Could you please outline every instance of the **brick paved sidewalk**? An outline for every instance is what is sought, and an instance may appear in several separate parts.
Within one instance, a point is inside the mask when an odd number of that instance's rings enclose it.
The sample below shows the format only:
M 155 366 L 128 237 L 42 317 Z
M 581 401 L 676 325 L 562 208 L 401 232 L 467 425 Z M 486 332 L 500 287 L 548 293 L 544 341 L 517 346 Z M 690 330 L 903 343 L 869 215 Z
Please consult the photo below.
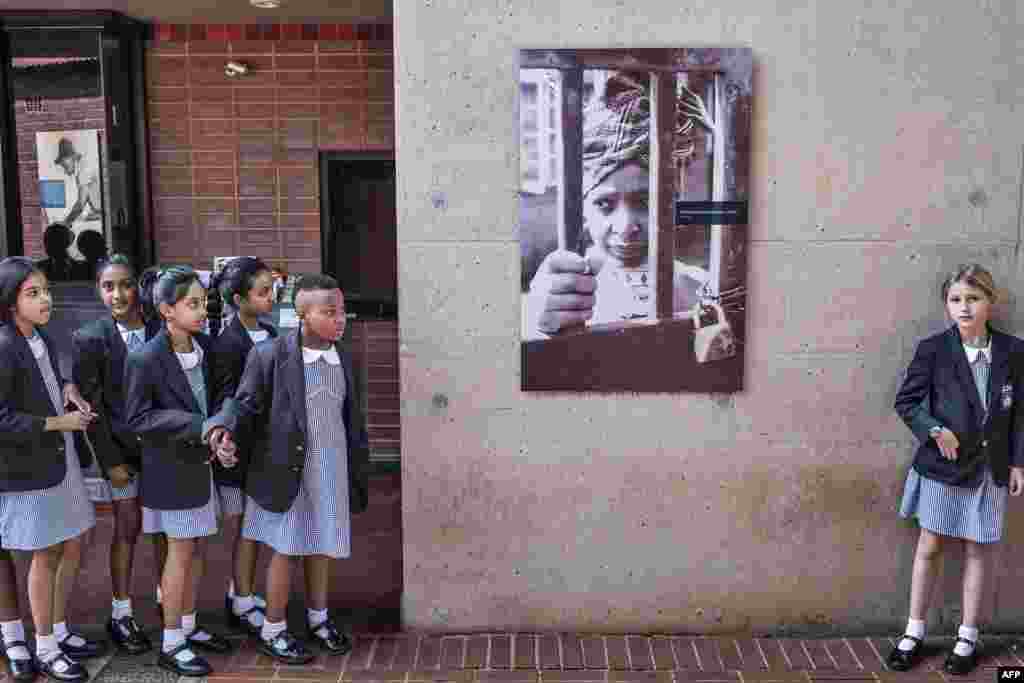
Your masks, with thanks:
M 406 633 L 380 635 L 356 633 L 354 651 L 343 657 L 318 656 L 313 664 L 299 668 L 281 665 L 258 653 L 252 641 L 235 637 L 236 650 L 225 656 L 207 656 L 217 673 L 208 680 L 235 683 L 285 681 L 352 683 L 388 682 L 399 683 L 442 681 L 461 683 L 814 683 L 818 681 L 872 681 L 876 683 L 943 683 L 947 681 L 994 681 L 996 665 L 1024 665 L 1024 650 L 1013 637 L 983 637 L 984 652 L 980 666 L 968 677 L 952 677 L 942 672 L 942 664 L 953 638 L 928 639 L 925 659 L 912 673 L 889 672 L 883 660 L 894 642 L 887 638 L 796 639 L 574 634 L 542 634 L 438 635 Z M 92 669 L 96 683 L 172 683 L 176 679 L 156 667 L 153 654 L 137 658 L 118 656 Z

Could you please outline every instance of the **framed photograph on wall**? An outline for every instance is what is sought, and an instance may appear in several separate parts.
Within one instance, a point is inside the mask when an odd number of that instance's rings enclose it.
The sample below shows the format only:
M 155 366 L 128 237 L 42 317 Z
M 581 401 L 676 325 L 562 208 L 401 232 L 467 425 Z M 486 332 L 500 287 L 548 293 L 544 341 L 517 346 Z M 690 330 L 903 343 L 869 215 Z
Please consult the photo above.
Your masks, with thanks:
M 105 255 L 107 246 L 103 225 L 103 197 L 101 173 L 99 131 L 95 129 L 36 132 L 36 148 L 41 207 L 45 215 L 44 245 L 50 260 L 69 259 L 72 263 L 93 264 Z
M 521 50 L 519 54 L 519 102 L 522 390 L 533 391 L 731 392 L 742 389 L 745 345 L 746 261 L 753 56 L 749 48 L 680 48 L 676 49 Z

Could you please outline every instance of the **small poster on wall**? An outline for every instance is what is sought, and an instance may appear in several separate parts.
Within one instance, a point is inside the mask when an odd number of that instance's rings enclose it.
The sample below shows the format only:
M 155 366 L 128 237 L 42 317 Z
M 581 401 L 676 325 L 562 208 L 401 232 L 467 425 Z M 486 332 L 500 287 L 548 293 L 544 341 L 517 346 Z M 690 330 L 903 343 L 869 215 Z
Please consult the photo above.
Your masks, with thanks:
M 745 340 L 747 210 L 749 179 L 752 52 L 745 48 L 682 48 L 670 49 L 520 50 L 519 93 L 521 312 L 522 390 L 734 393 L 742 387 Z
M 47 256 L 42 264 L 50 278 L 58 281 L 65 280 L 91 279 L 96 262 L 106 254 L 106 242 L 103 230 L 103 208 L 100 160 L 99 131 L 95 129 L 84 130 L 36 132 L 36 148 L 41 209 L 45 215 L 44 248 Z

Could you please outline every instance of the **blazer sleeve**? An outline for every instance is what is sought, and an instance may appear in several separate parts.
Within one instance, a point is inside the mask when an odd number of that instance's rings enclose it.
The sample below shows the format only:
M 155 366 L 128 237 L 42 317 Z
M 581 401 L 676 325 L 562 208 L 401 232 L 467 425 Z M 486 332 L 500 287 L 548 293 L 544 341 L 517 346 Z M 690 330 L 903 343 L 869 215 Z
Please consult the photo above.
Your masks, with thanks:
M 24 391 L 20 385 L 21 379 L 14 364 L 14 356 L 7 348 L 0 351 L 0 443 L 15 445 L 25 445 L 34 443 L 40 439 L 45 428 L 46 417 L 27 414 L 18 410 L 11 400 L 15 393 Z M 29 450 L 23 450 L 24 454 L 28 457 L 35 455 Z
M 1024 349 L 1018 348 L 1015 354 L 1017 356 L 1014 383 L 1014 402 L 1010 441 L 1009 466 L 1014 467 L 1024 467 L 1024 411 L 1019 403 L 1024 397 L 1024 362 Z
M 920 343 L 917 348 L 913 360 L 908 368 L 902 385 L 895 400 L 895 410 L 904 422 L 921 443 L 927 443 L 930 437 L 929 430 L 941 424 L 930 414 L 929 401 L 934 375 L 936 349 L 934 344 Z
M 212 412 L 216 413 L 220 411 L 226 399 L 233 397 L 237 389 L 245 360 L 238 351 L 219 344 L 211 354 L 211 404 Z
M 252 424 L 267 412 L 266 408 L 272 398 L 266 394 L 273 389 L 266 377 L 271 370 L 270 364 L 261 357 L 259 348 L 254 346 L 249 352 L 233 398 L 225 400 L 222 409 L 223 424 L 230 432 L 235 433 L 242 429 L 250 429 Z
M 146 366 L 146 355 L 142 353 L 129 353 L 126 359 L 124 385 L 125 389 L 125 419 L 130 429 L 144 438 L 159 438 L 175 441 L 201 440 L 203 433 L 203 419 L 201 415 L 180 409 L 158 408 L 155 402 L 155 384 L 150 378 Z M 186 449 L 175 449 L 184 454 Z

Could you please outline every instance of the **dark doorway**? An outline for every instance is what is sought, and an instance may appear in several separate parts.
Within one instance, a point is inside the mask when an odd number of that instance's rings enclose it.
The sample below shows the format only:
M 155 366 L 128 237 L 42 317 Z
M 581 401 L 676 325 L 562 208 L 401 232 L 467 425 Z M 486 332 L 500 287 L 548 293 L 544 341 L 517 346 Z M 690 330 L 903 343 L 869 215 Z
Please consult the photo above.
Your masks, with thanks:
M 336 566 L 331 604 L 350 608 L 344 618 L 354 627 L 379 631 L 400 630 L 402 578 L 400 431 L 398 352 L 398 305 L 395 161 L 391 154 L 322 152 L 320 158 L 321 190 L 321 244 L 324 271 L 337 279 L 345 295 L 348 321 L 344 342 L 351 353 L 365 413 L 370 447 L 371 497 L 369 510 L 353 519 L 353 558 Z
M 359 318 L 397 319 L 397 247 L 395 185 L 395 162 L 390 156 L 323 153 L 321 159 L 321 172 L 323 185 L 322 240 L 325 271 L 338 279 L 345 294 L 347 310 Z

